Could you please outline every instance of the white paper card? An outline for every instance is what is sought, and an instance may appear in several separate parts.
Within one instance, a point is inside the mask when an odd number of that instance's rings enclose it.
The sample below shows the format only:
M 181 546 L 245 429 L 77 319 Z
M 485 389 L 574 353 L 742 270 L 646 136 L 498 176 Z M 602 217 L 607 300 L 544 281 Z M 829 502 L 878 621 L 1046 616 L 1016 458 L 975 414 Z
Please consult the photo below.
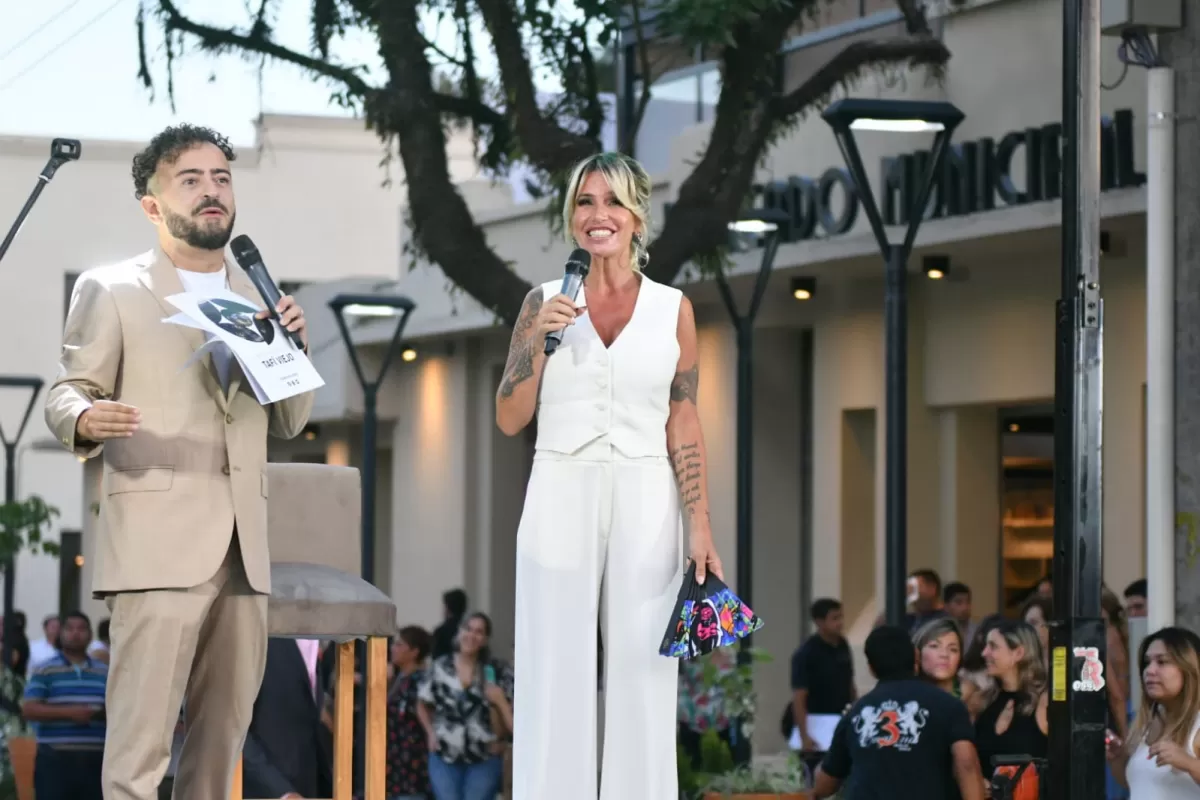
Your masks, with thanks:
M 233 292 L 227 290 L 202 294 L 180 293 L 166 298 L 182 313 L 164 320 L 204 330 L 228 347 L 235 357 L 260 403 L 265 405 L 316 389 L 325 384 L 306 355 L 295 347 L 275 319 L 255 319 L 262 306 Z M 182 315 L 188 322 L 177 320 Z
M 217 338 L 213 338 L 208 340 L 192 354 L 179 371 L 182 372 L 201 360 L 205 355 L 220 348 L 227 348 L 224 342 Z
M 820 752 L 827 752 L 832 742 L 835 731 L 842 718 L 840 715 L 826 714 L 808 714 L 807 719 L 808 734 Z M 802 747 L 802 741 L 798 727 L 794 727 L 789 742 L 789 749 L 799 751 Z
M 179 313 L 162 320 L 165 322 L 171 323 L 186 327 L 202 330 L 208 330 L 205 326 L 193 320 L 185 314 Z

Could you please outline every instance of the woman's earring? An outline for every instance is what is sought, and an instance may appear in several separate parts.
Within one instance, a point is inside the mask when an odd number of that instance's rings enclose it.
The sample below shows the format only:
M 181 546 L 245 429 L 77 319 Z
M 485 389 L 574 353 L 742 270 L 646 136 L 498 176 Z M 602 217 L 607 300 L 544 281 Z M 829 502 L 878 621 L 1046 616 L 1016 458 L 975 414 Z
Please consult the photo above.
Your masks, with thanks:
M 634 249 L 634 253 L 639 270 L 644 269 L 648 263 L 649 259 L 649 255 L 644 245 L 644 236 L 640 233 L 635 233 L 632 238 Z

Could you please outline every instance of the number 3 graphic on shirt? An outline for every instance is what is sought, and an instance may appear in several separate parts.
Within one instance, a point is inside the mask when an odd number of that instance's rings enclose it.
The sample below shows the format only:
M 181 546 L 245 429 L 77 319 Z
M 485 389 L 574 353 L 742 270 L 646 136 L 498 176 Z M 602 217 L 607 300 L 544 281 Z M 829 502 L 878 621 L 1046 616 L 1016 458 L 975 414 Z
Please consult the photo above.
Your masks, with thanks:
M 895 710 L 888 710 L 881 714 L 879 720 L 879 730 L 886 735 L 877 738 L 876 743 L 879 747 L 884 748 L 893 746 L 900 740 L 900 731 L 897 726 L 898 716 Z

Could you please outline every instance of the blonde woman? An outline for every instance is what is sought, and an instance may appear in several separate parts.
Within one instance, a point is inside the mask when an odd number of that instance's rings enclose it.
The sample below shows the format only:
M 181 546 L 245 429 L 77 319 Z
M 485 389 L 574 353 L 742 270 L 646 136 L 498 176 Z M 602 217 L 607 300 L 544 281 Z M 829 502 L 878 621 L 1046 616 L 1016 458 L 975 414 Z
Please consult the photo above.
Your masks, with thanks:
M 645 277 L 652 183 L 640 163 L 622 154 L 599 154 L 579 163 L 569 181 L 562 218 L 570 243 L 591 253 L 591 269 L 577 298 L 562 296 L 557 279 L 534 288 L 527 298 L 512 336 L 507 364 L 496 399 L 497 425 L 507 435 L 516 435 L 537 416 L 536 450 L 517 540 L 513 797 L 518 800 L 677 798 L 676 735 L 677 662 L 658 655 L 658 646 L 687 552 L 696 564 L 697 578 L 723 574 L 709 523 L 706 452 L 697 411 L 697 340 L 692 305 L 678 290 Z M 597 775 L 597 617 L 602 624 L 606 706 L 601 779 Z M 543 352 L 547 332 L 564 331 L 560 346 L 550 357 Z M 681 515 L 687 522 L 688 550 L 683 550 Z
M 992 683 L 978 698 L 979 712 L 975 720 L 976 745 L 985 777 L 990 777 L 994 769 L 993 758 L 999 756 L 1025 755 L 1040 758 L 1046 757 L 1048 740 L 1046 663 L 1038 632 L 1025 621 L 1006 620 L 993 628 L 987 635 L 984 658 Z
M 963 642 L 961 629 L 956 621 L 948 617 L 943 617 L 926 623 L 920 627 L 912 638 L 918 654 L 918 675 L 923 679 L 934 684 L 956 697 L 962 698 L 962 692 L 958 674 L 962 660 Z
M 1141 706 L 1135 719 L 1127 745 L 1110 732 L 1107 757 L 1116 781 L 1130 789 L 1130 800 L 1200 800 L 1200 690 L 1200 639 L 1190 630 L 1169 626 L 1145 637 L 1139 651 L 1140 677 L 1142 688 Z

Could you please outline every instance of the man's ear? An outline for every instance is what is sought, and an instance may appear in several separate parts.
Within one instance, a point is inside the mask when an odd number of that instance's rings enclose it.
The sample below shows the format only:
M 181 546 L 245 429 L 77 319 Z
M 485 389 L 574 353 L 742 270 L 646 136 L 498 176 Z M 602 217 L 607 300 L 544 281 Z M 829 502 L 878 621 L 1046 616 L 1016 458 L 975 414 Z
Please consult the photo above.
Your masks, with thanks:
M 148 193 L 140 199 L 140 204 L 143 211 L 147 218 L 153 223 L 158 224 L 162 222 L 163 217 L 161 205 L 159 201 L 153 194 Z

